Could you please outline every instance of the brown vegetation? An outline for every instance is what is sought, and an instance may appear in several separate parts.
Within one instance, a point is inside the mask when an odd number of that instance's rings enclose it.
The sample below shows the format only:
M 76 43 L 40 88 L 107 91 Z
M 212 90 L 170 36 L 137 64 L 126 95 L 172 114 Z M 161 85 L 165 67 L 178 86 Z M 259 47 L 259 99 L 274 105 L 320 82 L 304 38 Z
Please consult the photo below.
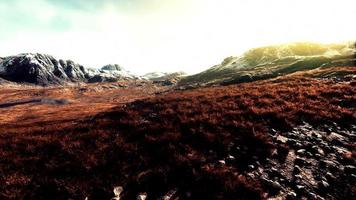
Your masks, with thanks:
M 66 88 L 59 90 L 42 90 L 47 95 L 70 99 L 73 103 L 62 106 L 38 105 L 32 108 L 26 105 L 0 110 L 0 199 L 85 199 L 110 199 L 113 195 L 112 190 L 114 186 L 124 186 L 123 199 L 135 199 L 138 192 L 148 192 L 148 199 L 156 199 L 173 189 L 181 199 L 263 199 L 265 191 L 260 182 L 250 179 L 242 174 L 256 157 L 262 163 L 271 156 L 271 152 L 276 148 L 282 156 L 288 146 L 273 143 L 268 132 L 274 129 L 282 131 L 290 130 L 296 125 L 306 121 L 315 126 L 335 122 L 345 127 L 355 123 L 355 82 L 343 82 L 337 83 L 327 80 L 292 76 L 286 78 L 227 86 L 206 88 L 163 94 L 153 97 L 154 89 L 111 90 L 92 96 L 76 98 L 79 90 Z M 33 96 L 41 90 L 34 89 L 20 92 L 6 89 L 1 95 L 1 102 Z M 235 165 L 225 165 L 218 160 L 225 160 L 233 150 L 236 160 L 231 161 Z M 353 155 L 345 155 L 351 164 L 356 162 Z M 131 103 L 121 104 L 136 99 L 142 99 Z M 28 113 L 21 113 L 26 108 Z

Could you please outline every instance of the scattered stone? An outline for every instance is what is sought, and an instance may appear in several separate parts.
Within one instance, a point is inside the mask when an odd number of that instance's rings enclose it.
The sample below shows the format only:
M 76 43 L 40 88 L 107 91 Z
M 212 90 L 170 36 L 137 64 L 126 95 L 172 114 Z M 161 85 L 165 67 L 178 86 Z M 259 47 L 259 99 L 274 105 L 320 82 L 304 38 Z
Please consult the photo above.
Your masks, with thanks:
M 276 140 L 278 141 L 276 142 L 279 142 L 283 144 L 287 142 L 288 140 L 288 138 L 280 135 L 278 135 Z
M 298 151 L 297 149 L 297 154 L 300 155 L 304 155 L 306 151 L 305 149 L 299 149 Z
M 301 166 L 303 166 L 305 164 L 305 160 L 303 158 L 299 157 L 298 156 L 295 160 L 295 164 Z
M 310 191 L 309 196 L 312 198 L 310 199 L 315 199 L 313 200 L 317 199 L 317 195 L 315 193 L 311 192 Z
M 286 196 L 286 200 L 296 200 L 297 196 L 298 195 L 294 192 L 289 192 Z
M 171 190 L 165 195 L 160 199 L 164 200 L 172 200 L 173 196 L 176 194 L 177 190 L 175 189 L 176 190 Z
M 303 177 L 304 176 L 298 174 L 293 176 L 297 179 L 302 179 Z
M 231 164 L 233 164 L 235 160 L 236 160 L 234 156 L 228 155 L 226 159 L 225 158 L 226 162 L 226 163 Z
M 292 139 L 288 139 L 287 142 L 288 145 L 293 146 L 297 143 L 296 140 Z
M 271 183 L 273 184 L 271 184 L 273 188 L 278 189 L 278 190 L 282 189 L 282 187 L 279 182 L 275 181 L 273 182 Z
M 305 155 L 309 158 L 313 157 L 313 154 L 309 152 L 308 153 L 307 151 Z
M 115 200 L 120 200 L 120 196 L 123 191 L 123 187 L 119 186 L 118 187 L 114 187 L 114 190 L 113 191 L 115 196 L 111 199 Z
M 300 167 L 299 167 L 297 164 L 294 168 L 293 172 L 296 174 L 298 174 L 302 171 Z
M 247 177 L 248 176 L 253 179 L 255 178 L 255 175 L 252 173 L 247 173 Z
M 327 168 L 325 167 L 335 166 L 335 163 L 331 162 L 333 161 L 325 160 L 320 160 L 319 165 L 321 168 Z
M 297 190 L 300 192 L 304 191 L 305 187 L 306 186 L 300 185 L 296 185 Z
M 248 165 L 248 169 L 251 170 L 252 170 L 256 167 L 253 165 Z
M 318 187 L 321 189 L 325 189 L 329 187 L 329 186 L 328 182 L 327 182 L 323 180 L 322 181 L 318 183 Z
M 226 164 L 225 160 L 219 160 L 218 163 L 222 165 L 225 165 Z
M 146 200 L 147 196 L 147 193 L 141 193 L 137 196 L 137 200 Z
M 324 155 L 324 151 L 320 148 L 318 146 L 314 145 L 313 147 L 312 145 L 312 151 L 316 154 Z
M 356 174 L 356 167 L 351 165 L 346 165 L 344 168 L 344 172 L 347 174 Z

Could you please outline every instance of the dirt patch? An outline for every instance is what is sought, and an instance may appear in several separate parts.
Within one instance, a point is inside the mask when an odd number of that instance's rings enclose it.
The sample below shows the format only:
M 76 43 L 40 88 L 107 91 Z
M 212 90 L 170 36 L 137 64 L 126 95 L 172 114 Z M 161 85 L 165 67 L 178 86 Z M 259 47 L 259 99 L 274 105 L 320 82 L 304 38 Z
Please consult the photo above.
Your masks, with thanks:
M 70 101 L 66 99 L 30 99 L 32 100 L 27 100 L 19 101 L 4 103 L 0 104 L 0 109 L 3 108 L 7 108 L 20 105 L 31 104 L 40 104 L 57 105 L 65 105 L 69 103 L 70 103 Z

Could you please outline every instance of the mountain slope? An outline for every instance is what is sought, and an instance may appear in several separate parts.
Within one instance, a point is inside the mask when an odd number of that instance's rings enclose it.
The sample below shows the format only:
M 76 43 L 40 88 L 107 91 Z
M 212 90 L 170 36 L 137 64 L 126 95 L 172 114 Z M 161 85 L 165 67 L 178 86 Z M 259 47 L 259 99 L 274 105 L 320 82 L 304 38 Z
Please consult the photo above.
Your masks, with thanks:
M 73 62 L 69 60 L 66 61 L 62 60 L 57 60 L 53 57 L 49 55 L 39 54 L 21 54 L 4 58 L 0 65 L 0 77 L 1 77 L 10 81 L 19 82 L 24 82 L 38 84 L 40 85 L 57 84 L 61 83 L 65 81 L 70 81 L 74 82 L 79 81 L 85 81 L 86 77 L 86 72 L 84 67 Z
M 116 82 L 122 80 L 135 80 L 142 79 L 141 77 L 137 76 L 126 70 L 122 67 L 116 64 L 110 64 L 102 67 L 101 69 L 97 70 L 91 70 L 90 72 L 91 76 L 88 80 L 89 83 L 104 82 Z
M 320 67 L 345 66 L 355 66 L 356 60 L 356 52 L 355 45 L 352 41 L 347 43 L 339 44 L 329 44 L 329 45 L 313 43 L 295 43 L 283 45 L 272 46 L 257 48 L 248 51 L 240 57 L 227 57 L 222 63 L 211 68 L 201 73 L 184 78 L 180 83 L 181 85 L 188 84 L 196 84 L 223 83 L 227 84 L 231 83 L 248 82 L 256 80 L 265 79 L 291 73 L 302 70 L 313 69 Z
M 187 75 L 185 72 L 163 73 L 165 72 L 151 72 L 153 73 L 148 73 L 142 76 L 145 80 L 146 79 L 153 81 L 155 83 L 162 85 L 174 85 L 176 84 L 183 78 Z
M 136 79 L 138 78 L 121 68 L 110 67 L 110 65 L 104 66 L 102 70 L 98 70 L 88 69 L 81 65 L 77 64 L 70 60 L 57 60 L 52 56 L 44 54 L 36 54 L 28 53 L 26 54 L 20 54 L 15 56 L 11 56 L 0 59 L 0 77 L 9 81 L 23 83 L 28 83 L 40 85 L 48 85 L 61 84 L 69 82 L 103 82 Z

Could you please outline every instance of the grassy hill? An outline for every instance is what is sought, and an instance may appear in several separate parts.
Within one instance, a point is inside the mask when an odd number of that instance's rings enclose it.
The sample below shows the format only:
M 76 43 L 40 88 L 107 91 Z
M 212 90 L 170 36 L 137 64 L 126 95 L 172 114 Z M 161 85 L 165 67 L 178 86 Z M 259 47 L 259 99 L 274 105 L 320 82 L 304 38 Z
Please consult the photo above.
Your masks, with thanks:
M 137 195 L 145 192 L 148 199 L 158 199 L 173 193 L 174 197 L 166 199 L 205 199 L 209 200 L 262 199 L 272 198 L 283 199 L 311 199 L 315 197 L 335 199 L 355 199 L 354 174 L 356 156 L 354 140 L 355 136 L 355 79 L 336 82 L 329 79 L 324 80 L 311 77 L 315 75 L 340 73 L 355 76 L 356 67 L 317 69 L 307 74 L 294 74 L 272 80 L 266 80 L 227 86 L 210 87 L 184 91 L 173 91 L 163 94 L 154 95 L 157 86 L 142 88 L 123 88 L 111 89 L 100 84 L 79 88 L 53 88 L 49 90 L 35 89 L 28 90 L 4 89 L 0 96 L 3 105 L 16 99 L 37 98 L 44 96 L 54 98 L 67 98 L 70 103 L 62 106 L 29 104 L 1 108 L 4 114 L 0 120 L 0 171 L 2 175 L 0 187 L 0 199 L 86 199 L 110 199 L 114 197 L 113 188 L 119 186 L 123 187 L 122 199 L 136 199 Z
M 346 42 L 348 43 L 336 44 L 300 43 L 294 43 L 282 45 L 270 46 L 252 49 L 238 57 L 228 57 L 220 64 L 198 74 L 186 77 L 180 81 L 180 85 L 193 84 L 199 84 L 220 83 L 229 84 L 234 83 L 247 82 L 275 77 L 299 71 L 313 69 L 321 67 L 346 66 L 354 66 L 356 62 L 356 51 L 354 42 Z

